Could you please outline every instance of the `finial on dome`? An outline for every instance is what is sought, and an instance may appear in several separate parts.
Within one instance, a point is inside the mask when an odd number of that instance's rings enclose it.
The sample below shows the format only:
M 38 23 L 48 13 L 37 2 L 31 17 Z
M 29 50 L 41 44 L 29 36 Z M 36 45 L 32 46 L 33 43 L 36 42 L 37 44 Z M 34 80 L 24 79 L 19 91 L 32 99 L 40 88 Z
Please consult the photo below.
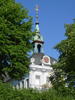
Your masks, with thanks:
M 37 34 L 40 33 L 39 24 L 39 5 L 36 5 L 35 9 L 36 13 L 36 19 L 35 26 L 36 24 L 35 29 Z
M 39 6 L 37 4 L 35 9 L 36 11 L 36 24 L 39 24 Z

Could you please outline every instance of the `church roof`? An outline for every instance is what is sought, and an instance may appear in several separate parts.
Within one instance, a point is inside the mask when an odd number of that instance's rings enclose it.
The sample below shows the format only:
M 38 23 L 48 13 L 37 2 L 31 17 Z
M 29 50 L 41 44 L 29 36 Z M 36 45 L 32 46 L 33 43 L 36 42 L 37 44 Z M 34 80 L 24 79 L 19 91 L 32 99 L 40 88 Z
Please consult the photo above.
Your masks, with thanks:
M 42 65 L 42 64 L 41 60 L 44 58 L 42 57 L 46 55 L 43 53 L 34 53 L 31 58 L 34 58 L 35 59 L 34 64 L 38 65 Z M 48 56 L 50 57 L 51 66 L 55 60 L 56 63 L 58 61 L 52 57 Z
M 31 58 L 34 58 L 35 60 L 34 64 L 35 63 L 37 65 L 41 65 L 42 64 L 41 59 L 43 58 L 44 54 L 42 53 L 34 53 Z

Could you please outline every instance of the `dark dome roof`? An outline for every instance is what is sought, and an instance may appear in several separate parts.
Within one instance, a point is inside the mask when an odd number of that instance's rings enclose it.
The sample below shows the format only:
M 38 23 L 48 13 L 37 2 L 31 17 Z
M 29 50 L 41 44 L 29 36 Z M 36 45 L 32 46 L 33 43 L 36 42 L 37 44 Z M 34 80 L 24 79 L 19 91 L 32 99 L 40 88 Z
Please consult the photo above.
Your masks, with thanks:
M 31 58 L 35 58 L 35 62 L 33 62 L 37 65 L 41 65 L 43 63 L 41 61 L 44 55 L 43 53 L 34 53 Z
M 44 55 L 45 57 L 45 54 L 43 53 L 35 53 L 30 57 L 35 59 L 34 64 L 38 65 L 42 65 L 41 59 L 42 61 Z M 55 60 L 56 63 L 58 61 L 52 57 L 48 56 L 50 57 L 51 66 Z

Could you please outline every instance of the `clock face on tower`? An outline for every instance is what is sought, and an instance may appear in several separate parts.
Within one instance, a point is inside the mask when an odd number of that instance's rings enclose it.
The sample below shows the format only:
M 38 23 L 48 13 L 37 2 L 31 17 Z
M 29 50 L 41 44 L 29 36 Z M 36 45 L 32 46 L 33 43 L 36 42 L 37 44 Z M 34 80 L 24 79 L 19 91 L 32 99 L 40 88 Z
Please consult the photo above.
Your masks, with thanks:
M 45 63 L 48 63 L 49 62 L 49 58 L 47 57 L 45 57 L 43 58 Z
M 46 64 L 50 64 L 50 58 L 48 56 L 44 56 L 42 60 L 43 63 Z
M 35 59 L 33 58 L 31 58 L 31 63 L 34 63 L 35 61 Z

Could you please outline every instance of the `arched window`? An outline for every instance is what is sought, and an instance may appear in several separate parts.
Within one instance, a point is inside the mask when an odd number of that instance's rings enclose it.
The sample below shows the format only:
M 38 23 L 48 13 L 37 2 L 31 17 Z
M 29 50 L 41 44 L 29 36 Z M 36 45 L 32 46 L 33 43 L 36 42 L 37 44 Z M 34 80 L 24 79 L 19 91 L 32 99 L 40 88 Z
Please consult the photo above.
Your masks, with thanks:
M 41 51 L 41 45 L 39 43 L 37 46 L 38 49 L 38 53 L 42 52 Z

